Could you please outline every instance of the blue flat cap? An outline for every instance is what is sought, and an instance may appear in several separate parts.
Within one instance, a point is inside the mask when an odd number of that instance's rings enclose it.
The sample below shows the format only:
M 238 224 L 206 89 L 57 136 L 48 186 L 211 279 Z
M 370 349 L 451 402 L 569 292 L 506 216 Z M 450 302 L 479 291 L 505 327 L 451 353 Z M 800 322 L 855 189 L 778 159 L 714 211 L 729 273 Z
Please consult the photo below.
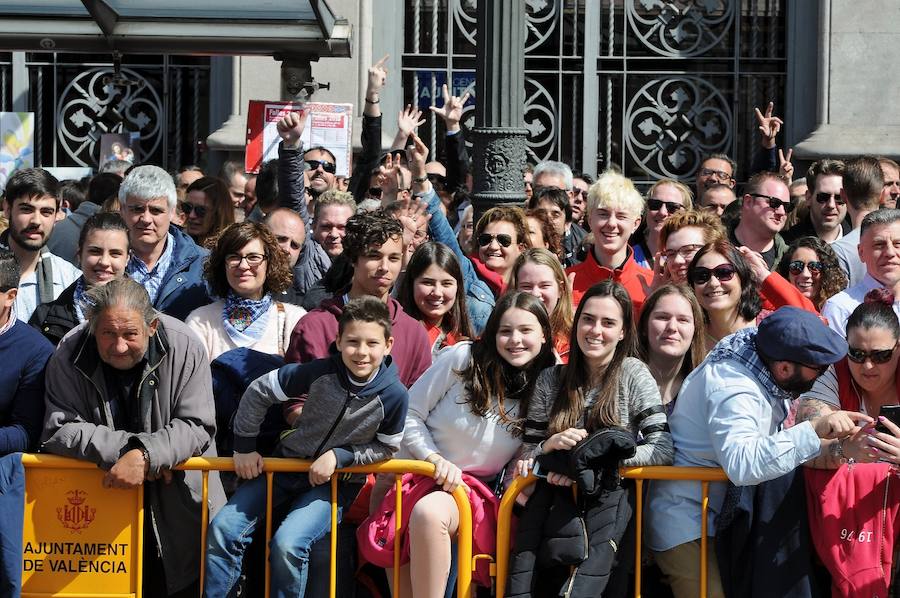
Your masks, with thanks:
M 756 342 L 758 352 L 775 361 L 789 361 L 816 366 L 824 366 L 833 364 L 839 361 L 847 354 L 848 346 L 846 340 L 837 333 L 826 326 L 818 316 L 805 310 L 790 305 L 780 308 L 762 320 L 758 327 Z

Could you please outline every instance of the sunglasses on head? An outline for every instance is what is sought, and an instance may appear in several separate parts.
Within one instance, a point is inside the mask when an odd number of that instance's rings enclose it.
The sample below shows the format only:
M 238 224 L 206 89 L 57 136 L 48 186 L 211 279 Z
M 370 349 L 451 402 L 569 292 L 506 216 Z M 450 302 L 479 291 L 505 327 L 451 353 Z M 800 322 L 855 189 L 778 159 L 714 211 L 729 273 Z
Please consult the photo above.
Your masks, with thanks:
M 665 201 L 658 199 L 652 198 L 647 200 L 647 206 L 650 211 L 657 211 L 661 209 L 664 204 L 670 214 L 685 208 L 681 203 Z
M 180 205 L 180 209 L 185 216 L 189 216 L 192 212 L 196 214 L 199 218 L 204 218 L 208 211 L 208 207 L 193 204 L 188 202 L 182 202 Z
M 802 273 L 804 269 L 808 267 L 811 273 L 820 273 L 826 268 L 822 262 L 816 261 L 803 262 L 802 260 L 793 260 L 788 265 L 788 269 L 791 274 L 798 275 Z
M 709 268 L 697 266 L 690 271 L 690 276 L 693 284 L 705 284 L 709 282 L 711 277 L 715 277 L 719 282 L 726 282 L 730 280 L 734 277 L 736 270 L 734 266 L 730 264 L 722 264 L 711 269 Z
M 794 210 L 796 204 L 792 201 L 784 201 L 777 197 L 756 193 L 751 193 L 750 196 L 752 197 L 766 200 L 768 205 L 771 209 L 776 210 L 780 207 L 784 207 L 785 213 L 789 213 Z
M 328 161 L 322 160 L 316 160 L 308 159 L 304 161 L 306 165 L 309 170 L 315 170 L 320 167 L 321 167 L 324 172 L 331 174 L 336 174 L 336 164 Z
M 492 235 L 487 233 L 483 233 L 478 236 L 478 242 L 480 247 L 485 247 L 491 244 L 495 239 L 501 247 L 506 248 L 512 244 L 512 237 L 507 234 L 502 234 Z
M 848 350 L 847 356 L 849 360 L 855 363 L 864 363 L 867 359 L 871 360 L 873 364 L 886 364 L 892 357 L 895 349 L 890 349 L 867 351 L 851 347 Z
M 840 193 L 834 193 L 820 192 L 815 195 L 816 202 L 823 205 L 829 202 L 833 197 L 836 206 L 840 206 L 846 204 L 845 200 L 841 197 Z

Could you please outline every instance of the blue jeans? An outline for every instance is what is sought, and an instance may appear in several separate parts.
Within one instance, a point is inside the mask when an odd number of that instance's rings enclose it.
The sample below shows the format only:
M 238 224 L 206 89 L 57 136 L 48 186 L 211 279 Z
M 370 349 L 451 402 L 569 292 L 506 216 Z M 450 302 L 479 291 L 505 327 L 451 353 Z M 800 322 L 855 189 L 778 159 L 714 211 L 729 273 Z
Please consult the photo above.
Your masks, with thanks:
M 308 563 L 310 547 L 330 530 L 330 483 L 311 487 L 306 473 L 279 473 L 274 475 L 272 508 L 291 500 L 290 511 L 273 535 L 270 543 L 271 597 L 283 598 L 304 596 L 308 576 Z M 266 477 L 262 475 L 238 487 L 235 493 L 210 524 L 208 532 L 204 591 L 204 595 L 213 598 L 232 596 L 241 573 L 243 555 L 257 526 L 265 523 L 266 497 Z M 338 519 L 355 498 L 360 488 L 359 484 L 340 482 L 338 486 Z

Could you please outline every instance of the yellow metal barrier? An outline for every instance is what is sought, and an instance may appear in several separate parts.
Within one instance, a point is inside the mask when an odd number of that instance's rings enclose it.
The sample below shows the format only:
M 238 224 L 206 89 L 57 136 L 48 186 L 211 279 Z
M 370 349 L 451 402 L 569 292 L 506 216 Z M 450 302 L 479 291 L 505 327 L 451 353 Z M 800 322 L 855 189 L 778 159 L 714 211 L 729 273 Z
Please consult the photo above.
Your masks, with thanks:
M 472 514 L 465 490 L 460 487 L 452 494 L 460 514 L 457 548 L 459 564 L 457 582 L 457 598 L 469 598 L 472 590 L 472 578 L 475 560 L 472 553 Z M 397 491 L 396 511 L 397 529 L 399 532 L 401 517 L 401 475 L 409 473 L 433 477 L 435 467 L 428 462 L 407 460 L 392 460 L 376 464 L 338 469 L 336 473 L 394 474 Z M 198 470 L 203 472 L 203 499 L 201 519 L 200 558 L 201 568 L 200 572 L 201 586 L 203 581 L 207 531 L 209 521 L 208 504 L 208 471 L 234 471 L 232 458 L 190 458 L 175 469 L 182 470 Z M 308 471 L 312 461 L 270 458 L 265 460 L 264 472 L 267 482 L 265 590 L 269 595 L 270 578 L 268 545 L 272 534 L 272 483 L 274 473 L 303 472 Z M 91 470 L 98 471 L 95 465 L 89 462 L 42 454 L 24 454 L 21 460 L 27 469 L 70 470 Z M 137 506 L 137 548 L 131 548 L 139 555 L 143 553 L 142 538 L 143 506 L 142 488 L 138 488 Z M 336 567 L 337 533 L 331 533 L 330 594 L 332 598 L 336 595 Z M 394 598 L 399 598 L 400 551 L 402 544 L 398 534 L 394 556 Z M 109 596 L 141 598 L 141 559 L 137 557 L 136 591 L 129 593 L 105 594 Z M 331 480 L 332 508 L 332 530 L 337 530 L 337 474 Z M 23 598 L 54 595 L 69 598 L 78 598 L 98 595 L 89 593 L 54 593 L 22 594 Z M 122 492 L 117 489 L 106 492 Z
M 709 482 L 724 482 L 728 480 L 723 470 L 715 468 L 655 466 L 648 467 L 622 468 L 621 473 L 624 478 L 635 480 L 635 494 L 636 498 L 635 515 L 635 598 L 641 598 L 641 562 L 643 523 L 643 484 L 644 480 L 696 481 L 701 483 L 702 492 L 701 517 L 701 531 L 700 598 L 706 598 L 707 574 L 707 519 Z M 526 488 L 534 484 L 538 479 L 533 476 L 515 479 L 501 499 L 498 517 L 496 568 L 496 598 L 504 598 L 508 571 L 511 539 L 510 535 L 512 511 L 518 495 Z

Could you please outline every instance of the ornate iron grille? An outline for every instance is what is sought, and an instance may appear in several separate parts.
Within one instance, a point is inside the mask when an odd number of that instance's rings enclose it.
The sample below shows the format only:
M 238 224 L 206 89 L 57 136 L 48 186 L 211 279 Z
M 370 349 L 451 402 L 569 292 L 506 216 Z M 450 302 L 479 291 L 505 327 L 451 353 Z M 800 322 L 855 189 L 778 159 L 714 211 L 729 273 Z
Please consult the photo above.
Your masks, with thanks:
M 209 59 L 203 57 L 159 56 L 128 56 L 123 59 L 120 81 L 115 79 L 112 63 L 98 61 L 98 56 L 86 55 L 29 53 L 26 58 L 30 84 L 30 106 L 35 115 L 35 163 L 45 166 L 98 166 L 101 134 L 139 131 L 141 136 L 139 162 L 158 165 L 168 169 L 200 161 L 203 141 L 209 133 Z M 11 66 L 7 55 L 0 62 L 0 108 L 11 111 L 9 86 Z
M 774 100 L 777 113 L 783 114 L 785 91 L 785 4 L 778 0 L 524 0 L 528 32 L 525 51 L 526 104 L 529 162 L 555 158 L 570 163 L 575 169 L 593 173 L 615 165 L 636 181 L 647 182 L 663 177 L 691 178 L 703 154 L 721 151 L 737 158 L 739 179 L 746 174 L 757 146 L 757 131 L 752 108 Z M 475 19 L 476 0 L 407 0 L 405 8 L 404 100 L 427 110 L 428 105 L 441 105 L 441 84 L 449 81 L 457 94 L 467 89 L 474 92 L 474 61 L 477 26 Z M 436 152 L 442 132 L 440 120 L 429 113 L 422 133 Z M 474 106 L 471 102 L 465 113 L 464 128 L 474 123 Z

